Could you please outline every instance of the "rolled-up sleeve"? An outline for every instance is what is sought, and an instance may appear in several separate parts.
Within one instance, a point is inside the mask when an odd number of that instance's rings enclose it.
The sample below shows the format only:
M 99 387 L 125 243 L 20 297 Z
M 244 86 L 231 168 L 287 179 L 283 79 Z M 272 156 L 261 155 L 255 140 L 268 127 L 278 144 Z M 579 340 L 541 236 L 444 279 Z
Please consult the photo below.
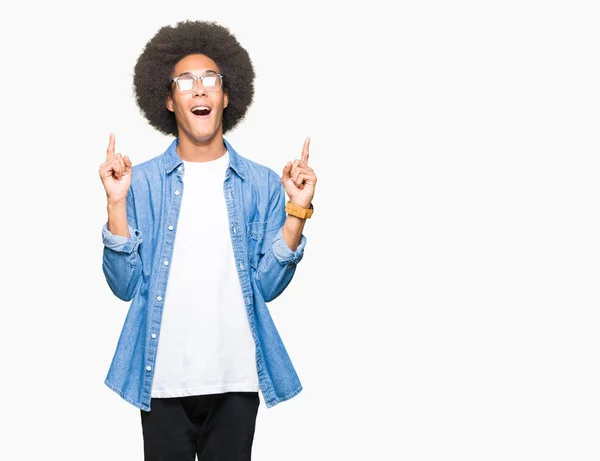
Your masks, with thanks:
M 107 223 L 105 223 L 102 229 L 102 234 L 103 244 L 112 251 L 123 253 L 131 254 L 143 240 L 141 232 L 128 225 L 128 228 L 130 236 L 129 238 L 113 234 L 108 230 Z
M 142 278 L 142 263 L 139 252 L 139 247 L 143 240 L 142 234 L 137 228 L 133 196 L 130 189 L 127 198 L 127 207 L 128 227 L 130 238 L 113 234 L 107 229 L 109 224 L 105 223 L 102 229 L 102 240 L 104 245 L 102 269 L 111 291 L 120 299 L 128 301 L 134 297 L 139 288 Z
M 274 255 L 280 264 L 296 263 L 300 262 L 303 256 L 306 243 L 306 237 L 302 235 L 298 246 L 295 251 L 291 250 L 283 238 L 282 227 L 278 232 L 273 242 L 272 248 Z

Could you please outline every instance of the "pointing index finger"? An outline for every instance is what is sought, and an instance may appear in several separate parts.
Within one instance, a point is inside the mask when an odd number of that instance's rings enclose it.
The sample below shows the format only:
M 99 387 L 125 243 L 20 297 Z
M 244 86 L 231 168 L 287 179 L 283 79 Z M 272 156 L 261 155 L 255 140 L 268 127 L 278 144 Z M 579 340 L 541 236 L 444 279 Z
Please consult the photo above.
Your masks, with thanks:
M 301 162 L 305 164 L 308 164 L 309 155 L 310 137 L 306 137 L 303 147 L 301 158 Z
M 115 143 L 115 135 L 112 133 L 110 133 L 109 145 L 108 146 L 106 154 L 106 160 L 108 160 L 114 155 Z

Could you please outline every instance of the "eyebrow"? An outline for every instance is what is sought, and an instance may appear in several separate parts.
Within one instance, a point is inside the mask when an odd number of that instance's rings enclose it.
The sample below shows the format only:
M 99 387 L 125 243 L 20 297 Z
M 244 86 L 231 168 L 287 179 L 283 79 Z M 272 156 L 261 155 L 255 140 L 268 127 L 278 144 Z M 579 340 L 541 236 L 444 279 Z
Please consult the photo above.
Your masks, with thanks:
M 200 75 L 205 75 L 210 73 L 214 73 L 217 74 L 218 72 L 214 70 L 210 69 L 205 71 Z M 191 72 L 184 72 L 180 74 L 179 73 L 178 77 L 191 75 L 190 76 L 195 75 Z

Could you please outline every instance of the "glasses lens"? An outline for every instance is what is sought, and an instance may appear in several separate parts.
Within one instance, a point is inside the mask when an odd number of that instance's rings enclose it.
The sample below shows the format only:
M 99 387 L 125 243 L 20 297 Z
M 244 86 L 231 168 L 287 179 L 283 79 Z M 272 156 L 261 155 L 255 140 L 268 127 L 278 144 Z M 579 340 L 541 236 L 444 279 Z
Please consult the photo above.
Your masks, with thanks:
M 207 90 L 214 91 L 219 90 L 221 86 L 221 80 L 219 75 L 214 75 L 210 74 L 212 75 L 206 75 L 202 77 L 202 81 L 204 86 Z
M 181 77 L 177 79 L 177 81 L 178 87 L 181 92 L 188 92 L 192 90 L 194 86 L 194 79 L 190 77 Z

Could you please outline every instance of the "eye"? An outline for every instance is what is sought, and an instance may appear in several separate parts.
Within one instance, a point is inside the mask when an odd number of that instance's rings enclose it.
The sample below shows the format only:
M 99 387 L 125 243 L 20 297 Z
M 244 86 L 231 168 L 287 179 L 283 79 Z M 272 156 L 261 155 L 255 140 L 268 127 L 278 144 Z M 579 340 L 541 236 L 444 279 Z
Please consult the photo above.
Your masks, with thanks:
M 203 83 L 205 86 L 209 86 L 212 87 L 216 85 L 217 77 L 215 76 L 205 76 L 203 79 Z
M 190 77 L 179 77 L 177 81 L 180 91 L 189 91 L 193 88 L 194 84 L 194 79 Z

